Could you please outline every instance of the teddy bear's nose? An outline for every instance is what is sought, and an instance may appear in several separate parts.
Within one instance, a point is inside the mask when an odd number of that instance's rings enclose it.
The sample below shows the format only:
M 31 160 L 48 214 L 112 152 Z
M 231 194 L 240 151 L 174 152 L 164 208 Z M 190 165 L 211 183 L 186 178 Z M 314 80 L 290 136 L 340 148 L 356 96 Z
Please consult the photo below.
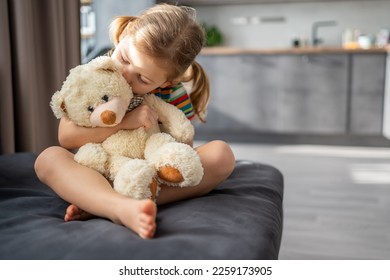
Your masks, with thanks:
M 107 110 L 101 113 L 101 119 L 103 123 L 107 125 L 111 125 L 115 124 L 116 118 L 116 114 L 114 112 Z

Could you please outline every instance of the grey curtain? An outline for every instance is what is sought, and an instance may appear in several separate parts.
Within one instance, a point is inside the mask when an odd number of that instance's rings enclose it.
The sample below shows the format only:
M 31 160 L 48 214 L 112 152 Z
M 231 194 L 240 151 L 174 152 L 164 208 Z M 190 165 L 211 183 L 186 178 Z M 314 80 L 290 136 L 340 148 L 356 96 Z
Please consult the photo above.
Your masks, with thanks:
M 80 63 L 80 0 L 0 0 L 0 149 L 0 153 L 33 152 L 38 153 L 49 146 L 58 144 L 57 137 L 58 122 L 55 118 L 49 106 L 50 99 L 53 93 L 60 88 L 70 69 Z

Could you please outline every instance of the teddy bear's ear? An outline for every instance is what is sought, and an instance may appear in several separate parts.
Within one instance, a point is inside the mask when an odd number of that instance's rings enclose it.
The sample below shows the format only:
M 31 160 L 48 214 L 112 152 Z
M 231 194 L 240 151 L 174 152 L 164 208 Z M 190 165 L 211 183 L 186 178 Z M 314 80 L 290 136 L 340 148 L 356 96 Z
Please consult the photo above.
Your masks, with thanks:
M 63 116 L 67 116 L 66 105 L 65 107 L 64 98 L 64 94 L 60 91 L 58 91 L 53 94 L 50 104 L 52 110 L 57 119 L 59 119 L 63 117 Z
M 98 70 L 102 70 L 114 72 L 120 70 L 120 67 L 117 62 L 110 57 L 106 56 L 102 56 L 98 57 L 89 62 L 90 66 Z

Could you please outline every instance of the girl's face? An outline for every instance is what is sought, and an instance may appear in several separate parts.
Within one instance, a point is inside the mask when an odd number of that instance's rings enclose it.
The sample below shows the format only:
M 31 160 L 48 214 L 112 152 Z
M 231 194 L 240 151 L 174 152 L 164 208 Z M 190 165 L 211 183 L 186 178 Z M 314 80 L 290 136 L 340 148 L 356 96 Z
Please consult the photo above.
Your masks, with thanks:
M 112 55 L 113 59 L 118 61 L 122 66 L 122 74 L 132 88 L 134 93 L 140 95 L 145 94 L 159 87 L 165 87 L 170 84 L 167 81 L 167 73 L 153 58 L 138 51 L 133 44 L 131 39 L 127 36 L 120 41 Z

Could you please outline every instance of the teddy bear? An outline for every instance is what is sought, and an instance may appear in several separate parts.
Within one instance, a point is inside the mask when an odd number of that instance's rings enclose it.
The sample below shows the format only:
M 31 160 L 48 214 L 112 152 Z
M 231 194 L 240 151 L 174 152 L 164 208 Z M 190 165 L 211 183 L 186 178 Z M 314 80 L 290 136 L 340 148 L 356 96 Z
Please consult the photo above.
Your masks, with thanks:
M 195 150 L 188 144 L 192 141 L 194 134 L 194 127 L 181 110 L 152 94 L 145 94 L 143 98 L 142 104 L 146 104 L 156 111 L 159 123 L 148 129 L 142 127 L 132 130 L 120 130 L 109 137 L 101 143 L 88 143 L 79 148 L 74 157 L 75 161 L 97 171 L 113 182 L 114 189 L 118 192 L 136 199 L 145 199 L 149 198 L 155 200 L 158 194 L 160 184 L 181 187 L 188 187 L 197 185 L 203 177 L 203 168 L 199 157 Z M 79 126 L 90 127 L 109 127 L 117 125 L 123 118 L 134 95 L 130 86 L 122 75 L 120 66 L 112 58 L 105 56 L 95 58 L 86 64 L 78 65 L 70 71 L 60 90 L 54 93 L 51 99 L 50 106 L 57 118 L 66 117 Z

